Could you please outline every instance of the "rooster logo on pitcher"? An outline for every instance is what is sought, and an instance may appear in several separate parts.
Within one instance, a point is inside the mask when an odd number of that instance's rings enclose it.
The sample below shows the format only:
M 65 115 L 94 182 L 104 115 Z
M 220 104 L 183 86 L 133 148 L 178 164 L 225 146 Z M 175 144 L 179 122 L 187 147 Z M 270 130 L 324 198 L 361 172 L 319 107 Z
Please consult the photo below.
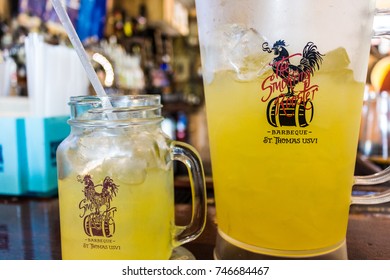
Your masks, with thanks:
M 275 127 L 285 126 L 307 127 L 312 120 L 314 115 L 314 107 L 313 102 L 315 95 L 320 86 L 312 84 L 311 79 L 315 71 L 319 70 L 321 64 L 324 56 L 317 50 L 317 46 L 312 42 L 308 42 L 301 53 L 289 54 L 285 41 L 279 40 L 273 44 L 272 48 L 270 48 L 268 42 L 263 43 L 262 47 L 265 52 L 272 53 L 276 56 L 271 63 L 273 73 L 264 80 L 261 86 L 262 90 L 266 93 L 261 100 L 263 102 L 268 102 L 267 111 L 267 119 L 269 124 Z M 291 59 L 295 59 L 300 58 L 299 64 L 295 65 L 291 63 Z
M 114 214 L 118 209 L 115 207 L 111 207 L 111 202 L 118 192 L 118 187 L 109 176 L 105 177 L 102 184 L 95 185 L 92 180 L 92 176 L 88 174 L 82 177 L 77 175 L 77 181 L 85 185 L 83 191 L 84 197 L 79 204 L 79 209 L 83 210 L 83 212 L 80 216 L 80 218 L 84 218 L 83 222 L 84 232 L 89 236 L 112 237 L 115 232 L 115 227 Z

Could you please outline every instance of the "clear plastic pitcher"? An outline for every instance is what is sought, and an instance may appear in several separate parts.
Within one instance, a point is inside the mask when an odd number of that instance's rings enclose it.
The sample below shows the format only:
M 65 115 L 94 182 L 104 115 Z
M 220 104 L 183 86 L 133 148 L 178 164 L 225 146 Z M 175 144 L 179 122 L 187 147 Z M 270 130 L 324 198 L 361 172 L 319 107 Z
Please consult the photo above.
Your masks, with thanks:
M 70 102 L 71 116 L 69 123 L 71 127 L 71 133 L 60 145 L 57 151 L 62 259 L 169 259 L 174 248 L 197 238 L 205 227 L 206 209 L 206 196 L 203 167 L 200 158 L 195 150 L 187 144 L 171 140 L 162 131 L 160 125 L 162 120 L 160 99 L 159 95 L 140 95 L 136 96 L 86 97 L 72 97 Z M 173 165 L 174 159 L 184 163 L 189 171 L 193 202 L 192 221 L 186 226 L 175 226 L 174 200 Z M 113 108 L 108 108 L 102 104 L 111 104 Z
M 375 0 L 326 0 L 322 1 L 302 0 L 245 0 L 241 1 L 225 0 L 196 1 L 209 133 L 212 168 L 215 191 L 218 237 L 215 255 L 217 259 L 277 257 L 288 258 L 326 257 L 345 258 L 345 241 L 350 203 L 377 203 L 390 200 L 388 194 L 367 198 L 350 197 L 353 184 L 372 184 L 388 180 L 387 174 L 377 174 L 367 179 L 353 178 L 363 97 L 375 9 Z

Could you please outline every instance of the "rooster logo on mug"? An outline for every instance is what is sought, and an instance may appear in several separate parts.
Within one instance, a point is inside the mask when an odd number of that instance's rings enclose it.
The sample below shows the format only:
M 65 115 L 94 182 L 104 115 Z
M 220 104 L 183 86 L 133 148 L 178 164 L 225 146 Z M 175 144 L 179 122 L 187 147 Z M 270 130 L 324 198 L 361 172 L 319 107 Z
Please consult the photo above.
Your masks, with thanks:
M 83 191 L 84 197 L 79 204 L 79 209 L 83 210 L 83 212 L 80 216 L 80 218 L 84 218 L 83 224 L 85 233 L 89 236 L 93 236 L 112 237 L 115 232 L 115 227 L 114 214 L 118 209 L 115 207 L 111 207 L 111 202 L 117 194 L 119 186 L 115 184 L 109 176 L 105 177 L 102 184 L 95 185 L 90 174 L 88 174 L 82 177 L 77 175 L 77 181 L 85 185 Z
M 287 46 L 284 40 L 277 40 L 270 49 L 268 42 L 263 43 L 262 47 L 264 52 L 272 53 L 276 56 L 271 63 L 273 74 L 266 78 L 261 86 L 263 90 L 271 89 L 271 80 L 273 85 L 277 83 L 269 92 L 272 93 L 277 89 L 280 95 L 271 99 L 268 104 L 267 111 L 267 119 L 269 124 L 275 127 L 282 126 L 288 126 L 307 127 L 312 120 L 314 115 L 314 109 L 313 102 L 314 94 L 318 89 L 318 85 L 311 84 L 311 77 L 314 76 L 315 71 L 320 69 L 324 55 L 319 52 L 316 45 L 312 42 L 308 42 L 301 53 L 297 53 L 290 55 L 287 49 Z M 295 65 L 290 61 L 297 58 L 300 59 L 299 64 Z

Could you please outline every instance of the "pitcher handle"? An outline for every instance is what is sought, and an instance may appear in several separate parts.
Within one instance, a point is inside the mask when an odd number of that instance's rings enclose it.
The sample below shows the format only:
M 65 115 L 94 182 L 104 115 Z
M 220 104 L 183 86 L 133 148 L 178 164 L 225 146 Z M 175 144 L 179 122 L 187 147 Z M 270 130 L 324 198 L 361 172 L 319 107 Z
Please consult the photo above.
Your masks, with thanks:
M 363 176 L 354 176 L 354 185 L 375 185 L 390 181 L 390 165 L 389 167 L 377 173 L 371 175 Z M 352 198 L 352 204 L 379 204 L 383 203 L 390 202 L 390 188 L 389 190 L 374 194 L 370 195 L 363 195 L 359 196 L 353 195 Z M 374 33 L 373 37 L 378 38 L 383 38 L 390 39 L 390 31 L 387 27 L 385 28 L 374 29 Z M 376 9 L 376 16 L 381 17 L 385 16 L 390 18 L 390 8 L 386 8 L 384 9 Z
M 390 39 L 390 31 L 387 27 L 383 28 L 373 29 L 374 34 L 373 37 L 376 38 L 383 38 Z M 376 17 L 390 17 L 390 8 L 385 8 L 381 9 L 376 9 L 375 14 Z
M 361 176 L 354 176 L 354 185 L 375 185 L 390 181 L 390 167 L 388 167 L 381 171 L 371 175 Z M 370 195 L 352 195 L 352 204 L 379 204 L 383 203 L 390 202 L 390 189 L 388 190 Z
M 195 149 L 191 146 L 183 142 L 173 141 L 171 144 L 172 160 L 177 160 L 183 163 L 187 167 L 192 195 L 192 214 L 190 223 L 186 226 L 177 226 L 177 231 L 175 235 L 174 246 L 176 247 L 189 242 L 197 238 L 202 232 L 205 226 L 207 213 L 206 194 L 206 187 L 203 166 L 200 157 Z

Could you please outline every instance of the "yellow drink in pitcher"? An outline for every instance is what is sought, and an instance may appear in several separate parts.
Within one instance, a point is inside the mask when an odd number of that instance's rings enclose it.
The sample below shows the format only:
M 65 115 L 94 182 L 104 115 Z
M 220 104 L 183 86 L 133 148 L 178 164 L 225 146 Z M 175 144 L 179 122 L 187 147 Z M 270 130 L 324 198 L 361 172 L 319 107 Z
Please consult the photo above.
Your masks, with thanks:
M 211 83 L 205 85 L 206 104 L 216 201 L 218 226 L 221 236 L 232 244 L 257 253 L 268 253 L 274 249 L 276 255 L 283 255 L 283 250 L 296 252 L 297 256 L 314 253 L 323 253 L 337 248 L 345 239 L 346 233 L 361 112 L 363 89 L 364 85 L 355 81 L 351 70 L 338 62 L 348 60 L 343 49 L 339 49 L 324 55 L 322 65 L 306 85 L 296 86 L 295 92 L 301 91 L 301 95 L 297 98 L 303 105 L 305 116 L 297 118 L 298 110 L 285 112 L 287 104 L 294 104 L 293 99 L 284 103 L 273 98 L 278 96 L 285 86 L 279 78 L 272 76 L 272 68 L 260 77 L 249 81 L 237 81 L 234 71 L 216 72 Z M 303 122 L 296 125 L 282 125 L 282 114 L 291 123 Z M 270 110 L 278 105 L 279 109 Z
M 174 228 L 173 176 L 172 170 L 156 169 L 147 169 L 145 180 L 136 184 L 130 183 L 133 178 L 126 178 L 126 174 L 121 174 L 120 178 L 107 176 L 109 172 L 99 169 L 99 173 L 83 174 L 84 175 L 70 174 L 64 179 L 59 179 L 59 188 L 62 253 L 63 259 L 169 259 L 172 251 L 172 239 Z

